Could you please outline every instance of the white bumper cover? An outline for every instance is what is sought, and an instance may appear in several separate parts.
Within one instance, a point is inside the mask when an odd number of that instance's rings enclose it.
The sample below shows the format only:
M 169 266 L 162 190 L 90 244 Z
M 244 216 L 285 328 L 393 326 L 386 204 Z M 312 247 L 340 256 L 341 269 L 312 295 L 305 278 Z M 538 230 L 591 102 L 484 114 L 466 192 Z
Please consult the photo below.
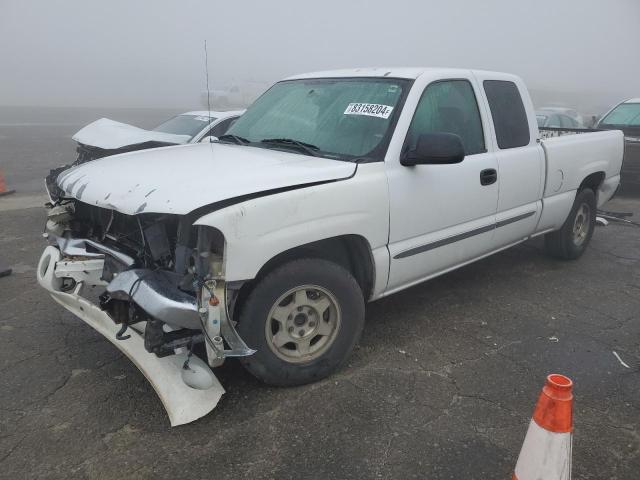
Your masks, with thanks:
M 38 264 L 37 273 L 38 283 L 50 293 L 53 299 L 104 336 L 128 357 L 138 368 L 151 384 L 161 400 L 167 412 L 172 426 L 182 425 L 197 420 L 214 409 L 225 391 L 211 370 L 202 360 L 195 356 L 190 357 L 188 370 L 183 368 L 187 356 L 183 353 L 161 358 L 145 350 L 143 336 L 131 328 L 129 329 L 130 337 L 123 340 L 115 339 L 119 328 L 104 311 L 79 294 L 84 282 L 79 282 L 70 294 L 59 290 L 63 282 L 54 274 L 62 257 L 58 248 L 50 246 L 45 249 Z M 184 382 L 199 386 L 195 389 Z M 67 266 L 62 260 L 60 268 Z

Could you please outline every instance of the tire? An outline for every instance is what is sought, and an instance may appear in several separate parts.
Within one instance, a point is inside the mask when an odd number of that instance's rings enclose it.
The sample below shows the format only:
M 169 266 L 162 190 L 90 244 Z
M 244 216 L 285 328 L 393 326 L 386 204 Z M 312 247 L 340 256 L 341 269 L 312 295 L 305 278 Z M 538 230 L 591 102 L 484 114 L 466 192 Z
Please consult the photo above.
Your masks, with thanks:
M 241 306 L 238 324 L 238 332 L 248 346 L 256 350 L 255 354 L 239 359 L 244 367 L 258 379 L 270 385 L 281 386 L 301 385 L 322 379 L 337 370 L 349 356 L 363 331 L 365 310 L 363 294 L 354 277 L 344 268 L 330 261 L 308 258 L 289 262 L 277 268 L 264 277 L 249 294 Z
M 577 195 L 568 217 L 560 230 L 549 233 L 545 235 L 545 246 L 548 253 L 553 257 L 565 260 L 573 260 L 579 258 L 585 251 L 590 241 L 595 229 L 595 225 L 596 211 L 597 207 L 595 193 L 590 189 L 582 189 Z

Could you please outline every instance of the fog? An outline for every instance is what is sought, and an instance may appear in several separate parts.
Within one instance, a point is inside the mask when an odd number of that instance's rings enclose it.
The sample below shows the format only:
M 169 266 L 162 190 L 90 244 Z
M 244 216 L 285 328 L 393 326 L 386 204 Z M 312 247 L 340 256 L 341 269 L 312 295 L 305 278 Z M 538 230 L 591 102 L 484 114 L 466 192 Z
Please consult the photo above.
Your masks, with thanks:
M 640 55 L 640 3 L 636 0 L 589 0 L 381 1 L 326 0 L 314 2 L 294 0 L 214 2 L 204 0 L 104 1 L 70 0 L 0 0 L 0 105 L 161 107 L 186 108 L 201 106 L 205 84 L 203 41 L 208 41 L 210 84 L 215 91 L 226 91 L 235 86 L 251 97 L 281 77 L 299 72 L 359 66 L 446 66 L 507 71 L 521 75 L 534 92 L 535 103 L 576 104 L 590 113 L 620 99 L 640 95 Z

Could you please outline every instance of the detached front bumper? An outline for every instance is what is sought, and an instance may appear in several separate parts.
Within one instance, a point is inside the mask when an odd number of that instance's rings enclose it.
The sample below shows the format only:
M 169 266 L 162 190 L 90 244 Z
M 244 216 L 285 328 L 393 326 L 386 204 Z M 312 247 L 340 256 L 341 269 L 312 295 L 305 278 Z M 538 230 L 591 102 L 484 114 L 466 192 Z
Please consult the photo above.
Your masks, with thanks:
M 39 284 L 48 291 L 55 301 L 77 316 L 104 336 L 127 356 L 138 368 L 151 384 L 162 402 L 167 412 L 172 426 L 188 423 L 198 419 L 213 410 L 225 391 L 207 364 L 195 355 L 191 356 L 186 368 L 187 352 L 182 352 L 160 358 L 146 350 L 144 344 L 144 327 L 140 328 L 141 323 L 129 328 L 130 337 L 120 340 L 115 338 L 119 328 L 107 314 L 96 305 L 82 296 L 82 290 L 85 285 L 107 285 L 100 278 L 103 259 L 91 258 L 63 260 L 60 250 L 53 246 L 48 246 L 43 252 L 37 268 L 37 279 Z M 74 289 L 67 292 L 63 291 L 62 277 L 73 278 L 76 282 Z

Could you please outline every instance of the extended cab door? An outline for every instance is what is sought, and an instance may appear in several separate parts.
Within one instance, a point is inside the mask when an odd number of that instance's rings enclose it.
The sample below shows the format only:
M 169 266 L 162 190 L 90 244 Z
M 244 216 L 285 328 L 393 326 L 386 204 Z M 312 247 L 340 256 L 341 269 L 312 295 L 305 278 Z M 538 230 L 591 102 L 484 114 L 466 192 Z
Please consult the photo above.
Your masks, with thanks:
M 521 241 L 534 233 L 541 213 L 542 205 L 541 199 L 544 186 L 544 153 L 538 141 L 538 131 L 535 113 L 526 88 L 522 81 L 513 75 L 482 72 L 477 72 L 476 77 L 485 92 L 492 132 L 491 139 L 494 143 L 495 155 L 498 165 L 498 174 L 500 185 L 494 243 L 496 248 L 502 248 Z
M 486 121 L 486 106 L 477 100 L 482 95 L 472 73 L 461 79 L 456 71 L 456 77 L 449 79 L 417 79 L 405 105 L 405 110 L 398 124 L 397 133 L 403 128 L 406 133 L 402 139 L 394 139 L 396 149 L 390 148 L 386 161 L 390 195 L 390 232 L 389 247 L 391 260 L 387 293 L 421 281 L 485 254 L 491 250 L 498 196 L 497 161 L 494 154 L 487 151 L 489 126 Z M 466 154 L 462 162 L 456 164 L 403 166 L 400 162 L 401 156 L 414 147 L 420 134 L 437 132 L 455 133 L 462 139 Z

